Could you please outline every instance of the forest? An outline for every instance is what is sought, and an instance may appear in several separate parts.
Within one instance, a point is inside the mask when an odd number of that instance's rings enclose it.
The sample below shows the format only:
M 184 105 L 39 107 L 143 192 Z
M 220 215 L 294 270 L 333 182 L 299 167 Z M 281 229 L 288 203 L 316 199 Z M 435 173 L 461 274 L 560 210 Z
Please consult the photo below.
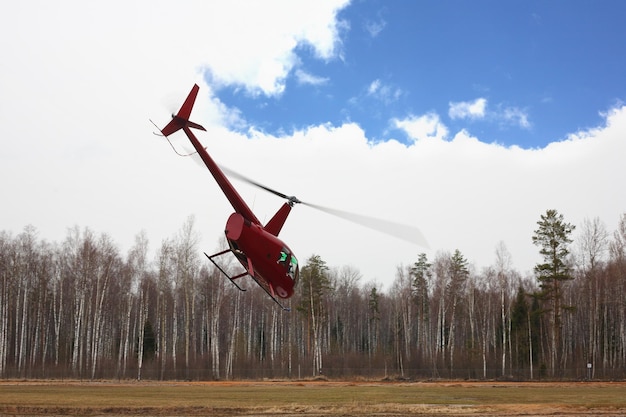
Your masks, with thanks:
M 284 312 L 247 277 L 247 292 L 238 291 L 201 253 L 192 216 L 173 237 L 164 240 L 150 257 L 145 233 L 138 233 L 132 248 L 124 255 L 110 236 L 76 226 L 69 228 L 62 243 L 40 240 L 36 228 L 27 225 L 20 234 L 0 231 L 0 378 L 211 380 L 279 378 L 501 379 L 520 380 L 559 379 L 624 379 L 626 375 L 626 213 L 618 219 L 615 231 L 609 232 L 600 219 L 585 219 L 577 228 L 577 240 L 571 239 L 572 226 L 556 210 L 548 210 L 525 238 L 532 239 L 545 262 L 537 265 L 532 276 L 523 276 L 511 267 L 511 256 L 503 242 L 496 247 L 494 264 L 478 271 L 459 250 L 437 252 L 433 259 L 418 253 L 412 265 L 398 266 L 392 286 L 384 292 L 378 284 L 363 282 L 361 271 L 349 266 L 330 266 L 315 253 L 301 263 L 300 280 L 295 295 L 285 303 L 292 311 Z

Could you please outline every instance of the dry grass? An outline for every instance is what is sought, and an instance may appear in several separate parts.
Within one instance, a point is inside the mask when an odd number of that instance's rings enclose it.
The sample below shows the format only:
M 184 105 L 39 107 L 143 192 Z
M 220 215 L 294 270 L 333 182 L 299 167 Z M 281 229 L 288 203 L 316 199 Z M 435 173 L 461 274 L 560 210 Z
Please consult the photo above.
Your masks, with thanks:
M 284 381 L 234 382 L 119 382 L 102 381 L 94 382 L 66 381 L 0 381 L 0 415 L 70 415 L 83 416 L 118 415 L 141 416 L 151 415 L 170 416 L 216 416 L 251 415 L 278 416 L 304 415 L 311 416 L 351 416 L 358 415 L 403 416 L 414 415 L 495 416 L 548 415 L 557 416 L 626 415 L 626 383 L 525 383 L 491 382 L 414 382 L 410 383 L 390 382 Z

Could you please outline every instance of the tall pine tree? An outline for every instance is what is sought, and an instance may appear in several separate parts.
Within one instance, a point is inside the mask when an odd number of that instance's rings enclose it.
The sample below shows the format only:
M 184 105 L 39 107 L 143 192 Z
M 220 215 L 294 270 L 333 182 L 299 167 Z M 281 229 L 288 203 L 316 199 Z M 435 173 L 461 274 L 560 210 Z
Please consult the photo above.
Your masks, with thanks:
M 533 243 L 540 248 L 540 253 L 543 257 L 543 262 L 536 265 L 534 269 L 540 288 L 539 298 L 544 302 L 544 312 L 549 312 L 550 322 L 552 330 L 551 338 L 550 361 L 551 369 L 554 374 L 558 367 L 562 365 L 560 360 L 562 347 L 562 310 L 570 308 L 562 304 L 564 282 L 574 279 L 567 264 L 567 257 L 570 252 L 568 247 L 572 240 L 570 236 L 575 226 L 565 222 L 564 217 L 555 210 L 549 208 L 537 223 L 539 227 L 534 232 L 532 239 Z
M 322 370 L 322 325 L 326 314 L 325 307 L 325 299 L 330 287 L 330 280 L 328 274 L 328 268 L 325 261 L 318 255 L 312 255 L 307 261 L 306 265 L 301 269 L 299 286 L 301 293 L 301 301 L 297 309 L 301 314 L 307 318 L 308 336 L 307 341 L 308 351 L 312 354 L 313 364 L 313 376 L 319 375 Z
M 410 272 L 412 280 L 413 298 L 417 308 L 417 323 L 418 329 L 417 333 L 418 337 L 417 343 L 425 350 L 428 348 L 429 338 L 428 340 L 429 319 L 429 302 L 430 304 L 428 288 L 432 275 L 432 264 L 428 262 L 427 256 L 424 252 L 418 256 L 418 261 L 410 268 Z

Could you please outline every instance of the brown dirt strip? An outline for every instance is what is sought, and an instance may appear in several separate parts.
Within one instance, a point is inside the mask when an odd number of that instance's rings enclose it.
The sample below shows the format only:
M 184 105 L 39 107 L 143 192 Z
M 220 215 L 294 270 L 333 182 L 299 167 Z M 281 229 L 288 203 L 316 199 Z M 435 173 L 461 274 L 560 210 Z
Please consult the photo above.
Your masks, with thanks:
M 56 416 L 250 416 L 326 416 L 459 416 L 626 416 L 626 382 L 533 382 L 525 383 L 480 381 L 400 382 L 360 381 L 229 381 L 217 382 L 89 381 L 0 381 L 0 415 L 29 416 L 51 415 Z

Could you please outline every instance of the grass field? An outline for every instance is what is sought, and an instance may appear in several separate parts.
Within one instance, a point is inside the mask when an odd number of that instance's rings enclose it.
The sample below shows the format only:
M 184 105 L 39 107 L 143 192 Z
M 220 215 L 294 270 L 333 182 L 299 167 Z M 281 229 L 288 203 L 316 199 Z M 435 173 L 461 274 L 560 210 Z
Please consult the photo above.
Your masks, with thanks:
M 239 415 L 280 416 L 304 415 L 309 416 L 407 416 L 411 415 L 434 416 L 452 415 L 457 416 L 622 416 L 626 415 L 626 383 L 593 382 L 565 383 L 457 382 L 354 382 L 320 381 L 198 382 L 119 382 L 105 381 L 91 382 L 69 381 L 6 381 L 0 381 L 0 415 L 34 416 L 39 415 L 112 416 L 120 415 L 131 416 L 232 416 Z

